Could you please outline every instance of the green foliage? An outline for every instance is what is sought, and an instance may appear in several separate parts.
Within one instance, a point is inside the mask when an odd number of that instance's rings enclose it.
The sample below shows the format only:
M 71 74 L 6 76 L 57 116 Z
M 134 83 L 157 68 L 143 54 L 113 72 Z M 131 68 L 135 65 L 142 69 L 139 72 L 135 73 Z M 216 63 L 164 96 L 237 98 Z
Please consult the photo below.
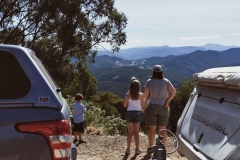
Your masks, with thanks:
M 90 107 L 87 107 L 87 114 L 86 112 L 84 119 L 85 117 L 85 125 L 88 126 L 93 126 L 98 128 L 103 127 L 104 123 L 103 123 L 105 116 L 105 111 L 100 109 L 99 107 L 92 106 L 88 106 Z
M 176 130 L 178 119 L 179 119 L 190 96 L 195 86 L 190 80 L 187 80 L 183 82 L 182 86 L 178 89 L 177 90 L 176 96 L 174 98 L 171 102 L 170 105 L 170 114 L 169 123 L 167 127 L 173 132 L 176 132 Z
M 126 115 L 126 108 L 123 107 L 123 99 L 120 97 L 110 92 L 102 92 L 104 93 L 100 93 L 92 97 L 91 99 L 95 105 L 100 107 L 103 110 L 105 110 L 105 116 L 111 116 L 120 117 L 124 119 Z
M 116 134 L 125 135 L 127 132 L 127 127 L 126 122 L 119 117 L 111 116 L 109 116 L 105 118 L 104 121 L 104 127 L 103 131 L 108 134 L 112 135 Z
M 63 95 L 70 95 L 74 96 L 76 93 L 80 93 L 85 97 L 83 98 L 88 99 L 92 96 L 96 94 L 97 90 L 97 81 L 95 77 L 91 74 L 88 69 L 82 66 L 81 66 L 76 73 L 75 72 L 74 79 L 69 83 L 64 85 L 67 87 L 63 89 Z

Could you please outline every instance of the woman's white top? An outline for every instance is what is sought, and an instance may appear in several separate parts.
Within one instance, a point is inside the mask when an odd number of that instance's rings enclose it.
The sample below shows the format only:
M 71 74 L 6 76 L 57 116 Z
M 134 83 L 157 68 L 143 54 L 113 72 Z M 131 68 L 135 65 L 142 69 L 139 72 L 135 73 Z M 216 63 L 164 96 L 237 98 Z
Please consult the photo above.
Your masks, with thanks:
M 129 99 L 128 102 L 127 112 L 128 111 L 141 111 L 142 110 L 141 107 L 141 100 L 140 99 L 136 100 Z M 142 94 L 144 93 L 140 93 L 140 97 Z

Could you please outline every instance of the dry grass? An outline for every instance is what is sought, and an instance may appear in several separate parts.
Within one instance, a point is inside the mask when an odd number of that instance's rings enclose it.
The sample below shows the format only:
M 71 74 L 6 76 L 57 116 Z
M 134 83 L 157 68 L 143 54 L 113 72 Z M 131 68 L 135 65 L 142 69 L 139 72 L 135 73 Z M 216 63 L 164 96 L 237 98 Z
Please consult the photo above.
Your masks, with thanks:
M 85 130 L 85 134 L 88 135 L 103 135 L 103 131 L 102 128 L 98 128 L 91 126 L 87 127 Z
M 145 152 L 141 153 L 143 154 L 135 155 L 134 150 L 135 152 L 135 147 L 134 140 L 132 141 L 131 148 L 131 152 L 129 155 L 125 154 L 126 146 L 126 136 L 122 136 L 118 135 L 112 136 L 103 135 L 100 131 L 102 129 L 97 129 L 93 127 L 89 127 L 86 131 L 87 134 L 83 135 L 84 140 L 88 141 L 86 142 L 88 143 L 81 144 L 77 147 L 78 151 L 78 159 L 76 160 L 148 160 L 152 158 L 151 154 L 147 153 L 147 149 L 148 141 L 147 135 L 140 133 L 140 148 Z M 188 160 L 184 157 L 182 157 L 176 152 L 172 154 L 167 155 L 167 158 L 171 160 Z M 170 147 L 173 145 L 169 144 L 168 146 Z

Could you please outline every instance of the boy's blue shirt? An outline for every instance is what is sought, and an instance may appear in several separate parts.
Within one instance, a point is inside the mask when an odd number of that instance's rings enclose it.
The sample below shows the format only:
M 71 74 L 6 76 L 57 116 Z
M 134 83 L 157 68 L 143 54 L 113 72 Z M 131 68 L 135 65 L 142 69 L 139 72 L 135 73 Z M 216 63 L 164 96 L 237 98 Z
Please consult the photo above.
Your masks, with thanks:
M 84 103 L 78 102 L 74 103 L 72 106 L 73 112 L 74 122 L 76 123 L 80 123 L 84 121 L 84 112 L 86 112 L 86 109 L 84 105 L 82 104 Z

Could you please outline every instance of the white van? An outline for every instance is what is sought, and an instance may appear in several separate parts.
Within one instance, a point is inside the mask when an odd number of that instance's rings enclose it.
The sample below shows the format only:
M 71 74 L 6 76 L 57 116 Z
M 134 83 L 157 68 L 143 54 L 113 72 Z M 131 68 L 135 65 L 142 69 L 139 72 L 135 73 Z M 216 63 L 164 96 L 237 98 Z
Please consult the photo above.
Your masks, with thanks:
M 212 160 L 240 160 L 240 65 L 235 67 L 225 67 L 208 69 L 200 73 L 193 74 L 192 80 L 196 85 L 190 97 L 178 122 L 177 129 L 177 135 L 179 143 L 178 152 L 190 160 Z

